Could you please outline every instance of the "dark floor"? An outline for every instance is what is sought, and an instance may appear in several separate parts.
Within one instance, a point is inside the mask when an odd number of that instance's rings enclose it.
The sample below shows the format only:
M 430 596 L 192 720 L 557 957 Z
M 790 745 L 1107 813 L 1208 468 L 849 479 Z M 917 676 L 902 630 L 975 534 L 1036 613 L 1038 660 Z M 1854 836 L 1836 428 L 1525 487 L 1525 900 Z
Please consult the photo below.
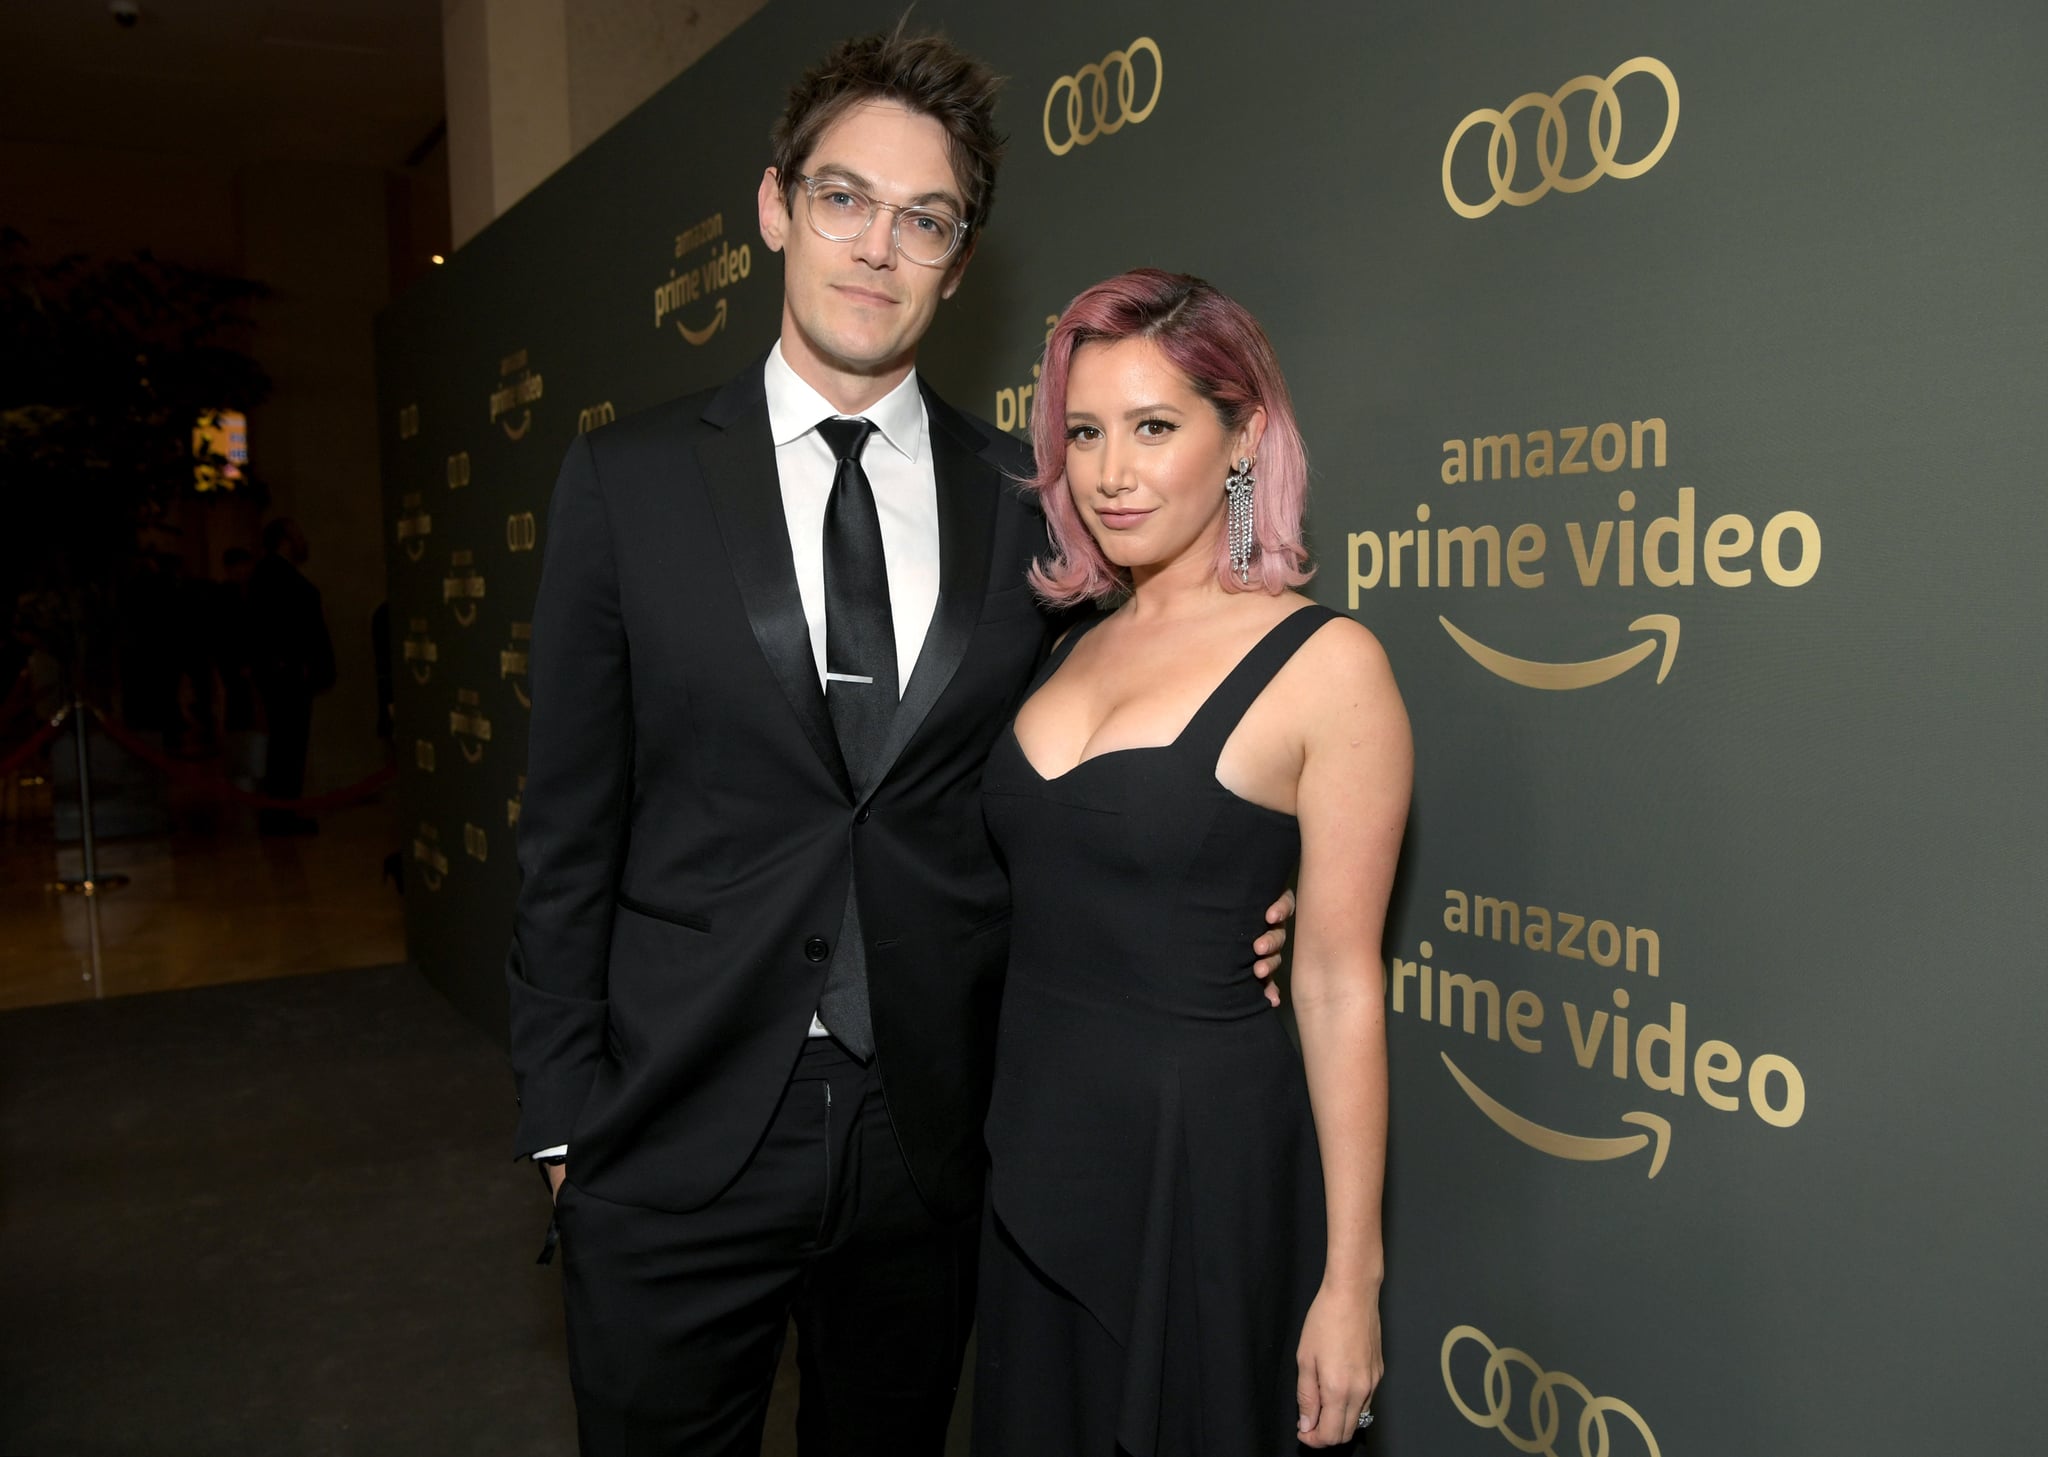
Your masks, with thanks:
M 506 1155 L 511 1093 L 501 1054 L 408 969 L 380 967 L 0 1014 L 0 1454 L 45 1457 L 79 1454 L 439 1453 L 556 1454 L 574 1451 L 555 1274 L 532 1264 L 546 1214 L 537 1178 Z
M 533 1264 L 547 1216 L 538 1176 L 506 1155 L 513 1108 L 503 1053 L 408 969 L 391 966 L 0 1012 L 0 1457 L 279 1457 L 283 1454 L 573 1454 L 556 1269 Z M 793 1453 L 794 1364 L 784 1359 L 763 1457 Z M 964 1453 L 965 1400 L 948 1450 Z

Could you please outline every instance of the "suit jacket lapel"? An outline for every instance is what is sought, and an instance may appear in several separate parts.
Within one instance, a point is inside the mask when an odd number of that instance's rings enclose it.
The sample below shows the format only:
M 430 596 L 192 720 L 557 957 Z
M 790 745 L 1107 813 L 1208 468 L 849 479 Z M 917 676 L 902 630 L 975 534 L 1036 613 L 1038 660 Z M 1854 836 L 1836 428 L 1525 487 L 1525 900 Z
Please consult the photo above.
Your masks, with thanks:
M 814 750 L 850 797 L 852 789 L 819 682 L 807 622 L 797 584 L 783 508 L 761 370 L 757 364 L 716 396 L 703 417 L 715 428 L 700 437 L 697 453 L 728 557 L 757 642 Z
M 935 476 L 941 557 L 940 596 L 911 677 L 906 685 L 873 782 L 862 797 L 871 796 L 919 728 L 957 671 L 977 623 L 986 587 L 998 495 L 1008 485 L 999 471 L 979 454 L 983 441 L 981 434 L 920 382 L 926 407 Z

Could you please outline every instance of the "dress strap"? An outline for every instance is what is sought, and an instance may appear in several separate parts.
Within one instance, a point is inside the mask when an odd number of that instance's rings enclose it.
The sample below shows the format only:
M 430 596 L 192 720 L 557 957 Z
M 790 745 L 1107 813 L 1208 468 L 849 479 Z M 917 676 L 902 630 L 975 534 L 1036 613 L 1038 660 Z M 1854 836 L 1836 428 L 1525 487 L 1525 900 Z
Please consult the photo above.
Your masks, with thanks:
M 1344 614 L 1317 603 L 1297 610 L 1274 626 L 1242 659 L 1204 703 L 1177 741 L 1177 745 L 1205 763 L 1213 763 L 1248 709 L 1303 644 L 1326 623 Z

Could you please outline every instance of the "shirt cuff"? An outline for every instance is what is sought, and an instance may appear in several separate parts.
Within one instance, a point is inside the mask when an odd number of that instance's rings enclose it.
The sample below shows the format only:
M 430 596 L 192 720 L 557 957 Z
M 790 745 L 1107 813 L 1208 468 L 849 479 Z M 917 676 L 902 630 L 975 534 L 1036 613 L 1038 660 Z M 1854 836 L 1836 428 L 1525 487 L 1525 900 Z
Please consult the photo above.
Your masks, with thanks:
M 530 1156 L 534 1160 L 540 1160 L 552 1157 L 566 1157 L 568 1150 L 568 1144 L 562 1144 L 537 1151 Z

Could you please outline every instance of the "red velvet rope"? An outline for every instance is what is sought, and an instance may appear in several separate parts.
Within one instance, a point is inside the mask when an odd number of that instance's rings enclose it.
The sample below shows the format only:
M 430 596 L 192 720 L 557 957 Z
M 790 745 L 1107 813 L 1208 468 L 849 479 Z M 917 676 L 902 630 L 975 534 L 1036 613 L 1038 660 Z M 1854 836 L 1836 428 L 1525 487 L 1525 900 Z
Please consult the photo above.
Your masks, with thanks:
M 0 778 L 11 774 L 44 748 L 57 736 L 72 710 L 67 704 L 22 745 L 0 757 Z
M 241 789 L 209 767 L 172 758 L 115 722 L 96 706 L 90 709 L 98 724 L 116 744 L 165 774 L 227 799 L 259 808 L 309 813 L 332 809 L 371 797 L 396 779 L 396 770 L 387 765 L 354 784 L 320 795 L 287 801 Z

